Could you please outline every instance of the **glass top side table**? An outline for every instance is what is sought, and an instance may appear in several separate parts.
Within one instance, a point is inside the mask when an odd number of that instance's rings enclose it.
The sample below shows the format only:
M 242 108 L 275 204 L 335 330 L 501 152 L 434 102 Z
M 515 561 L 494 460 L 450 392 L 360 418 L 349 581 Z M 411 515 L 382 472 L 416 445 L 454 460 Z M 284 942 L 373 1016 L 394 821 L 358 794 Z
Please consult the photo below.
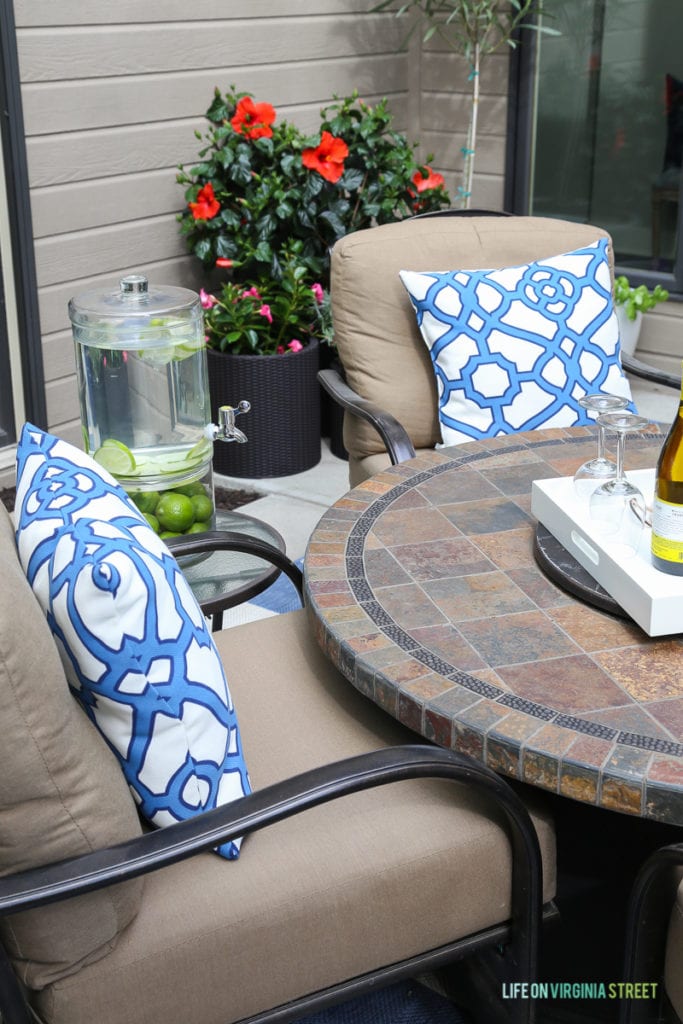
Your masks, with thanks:
M 278 567 L 255 555 L 236 551 L 215 550 L 199 556 L 179 555 L 178 561 L 188 582 L 204 613 L 212 618 L 212 631 L 222 629 L 223 612 L 259 595 L 276 580 L 280 572 Z M 267 523 L 243 513 L 218 510 L 216 518 L 216 530 L 234 533 L 272 545 L 285 554 L 285 542 L 279 532 Z M 171 551 L 178 545 L 170 544 Z

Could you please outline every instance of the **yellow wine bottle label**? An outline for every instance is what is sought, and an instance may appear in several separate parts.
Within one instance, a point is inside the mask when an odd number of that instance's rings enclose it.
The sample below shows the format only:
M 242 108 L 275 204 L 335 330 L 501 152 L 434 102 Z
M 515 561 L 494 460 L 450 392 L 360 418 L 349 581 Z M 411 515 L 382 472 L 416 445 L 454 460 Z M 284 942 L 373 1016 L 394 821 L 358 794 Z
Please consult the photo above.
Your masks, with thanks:
M 653 506 L 651 551 L 653 555 L 666 561 L 683 563 L 683 506 L 665 501 L 659 498 L 655 498 Z

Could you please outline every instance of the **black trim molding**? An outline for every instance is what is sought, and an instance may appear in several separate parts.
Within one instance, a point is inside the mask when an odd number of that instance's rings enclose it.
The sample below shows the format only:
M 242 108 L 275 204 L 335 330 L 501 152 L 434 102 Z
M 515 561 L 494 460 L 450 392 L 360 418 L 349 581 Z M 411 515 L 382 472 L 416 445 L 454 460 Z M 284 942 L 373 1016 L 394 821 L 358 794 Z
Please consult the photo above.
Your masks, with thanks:
M 530 31 L 523 32 L 518 29 L 515 34 L 516 47 L 510 52 L 508 82 L 507 136 L 505 163 L 504 210 L 517 216 L 529 213 L 533 128 L 534 92 L 534 80 L 536 68 L 537 33 Z
M 23 117 L 13 6 L 11 2 L 0 2 L 0 134 L 5 170 L 12 256 L 22 357 L 22 374 L 26 415 L 37 426 L 47 429 L 47 414 L 38 303 L 38 294 Z

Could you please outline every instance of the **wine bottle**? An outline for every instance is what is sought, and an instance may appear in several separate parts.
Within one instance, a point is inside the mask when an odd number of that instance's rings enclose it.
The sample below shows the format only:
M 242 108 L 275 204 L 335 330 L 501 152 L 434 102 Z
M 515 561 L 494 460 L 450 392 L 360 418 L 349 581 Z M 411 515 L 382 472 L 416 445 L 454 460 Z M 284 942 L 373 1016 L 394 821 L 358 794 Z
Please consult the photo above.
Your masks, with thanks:
M 653 510 L 651 553 L 653 565 L 660 570 L 673 575 L 683 575 L 683 390 L 678 411 L 661 450 L 656 469 L 655 492 Z

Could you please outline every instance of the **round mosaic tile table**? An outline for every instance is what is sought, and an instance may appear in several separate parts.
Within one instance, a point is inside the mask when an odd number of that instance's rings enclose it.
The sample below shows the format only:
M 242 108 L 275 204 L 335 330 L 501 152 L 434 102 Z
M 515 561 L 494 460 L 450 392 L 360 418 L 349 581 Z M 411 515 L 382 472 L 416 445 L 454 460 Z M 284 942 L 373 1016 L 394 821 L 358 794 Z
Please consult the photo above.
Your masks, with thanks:
M 683 825 L 683 637 L 650 638 L 631 620 L 614 617 L 558 588 L 536 565 L 533 550 L 536 522 L 530 511 L 532 480 L 570 474 L 596 450 L 593 428 L 537 431 L 430 453 L 376 475 L 348 493 L 326 512 L 311 538 L 305 561 L 307 607 L 321 646 L 351 683 L 401 722 L 432 741 L 471 754 L 503 774 L 583 802 L 678 825 Z M 627 468 L 648 468 L 655 463 L 663 438 L 654 433 L 627 439 Z

